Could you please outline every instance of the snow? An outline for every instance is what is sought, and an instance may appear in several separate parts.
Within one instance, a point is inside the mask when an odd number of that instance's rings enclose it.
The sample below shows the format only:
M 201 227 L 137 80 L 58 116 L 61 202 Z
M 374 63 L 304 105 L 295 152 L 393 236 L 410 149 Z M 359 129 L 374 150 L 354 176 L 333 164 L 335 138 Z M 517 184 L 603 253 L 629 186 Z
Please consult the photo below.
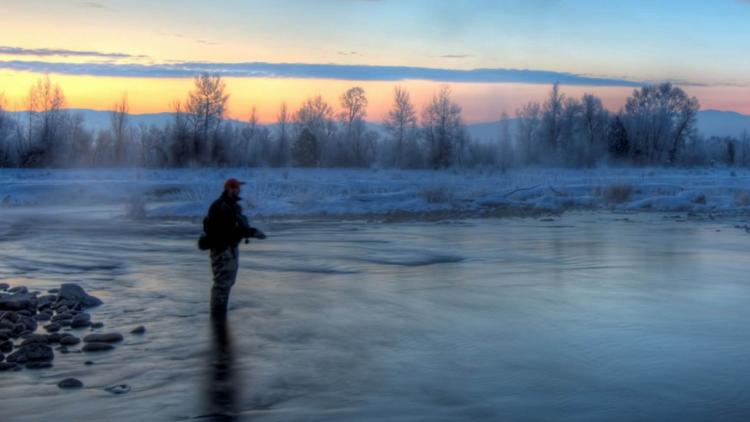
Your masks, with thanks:
M 454 170 L 432 171 L 330 169 L 191 169 L 169 170 L 132 169 L 112 170 L 30 170 L 0 169 L 0 211 L 28 207 L 72 207 L 109 206 L 130 213 L 133 208 L 142 208 L 148 218 L 201 217 L 221 189 L 222 181 L 229 177 L 236 177 L 247 182 L 243 190 L 243 206 L 248 216 L 265 218 L 286 217 L 350 217 L 392 214 L 406 215 L 436 212 L 451 212 L 480 216 L 497 208 L 557 212 L 569 209 L 594 209 L 639 212 L 682 212 L 724 214 L 750 214 L 750 172 L 746 169 L 712 168 L 687 169 L 638 168 L 560 169 L 526 168 L 502 172 L 498 170 Z

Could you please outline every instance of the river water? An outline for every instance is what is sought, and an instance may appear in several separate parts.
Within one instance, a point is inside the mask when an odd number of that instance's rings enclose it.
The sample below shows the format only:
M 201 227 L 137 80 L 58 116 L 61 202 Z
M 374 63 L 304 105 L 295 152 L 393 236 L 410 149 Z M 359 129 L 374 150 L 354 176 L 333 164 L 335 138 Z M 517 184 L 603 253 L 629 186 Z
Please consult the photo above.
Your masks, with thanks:
M 550 219 L 522 218 L 403 223 L 300 221 L 264 222 L 269 239 L 241 246 L 241 268 L 226 324 L 210 324 L 207 301 L 210 285 L 209 257 L 195 248 L 196 221 L 133 221 L 87 210 L 5 208 L 0 215 L 0 276 L 12 285 L 22 284 L 43 291 L 65 282 L 77 282 L 106 303 L 92 312 L 93 319 L 126 336 L 113 352 L 56 354 L 53 368 L 0 373 L 0 418 L 4 421 L 71 420 L 155 421 L 160 420 L 356 421 L 571 420 L 747 420 L 750 416 L 750 282 L 749 235 L 729 221 L 686 221 L 656 214 L 572 213 Z M 55 384 L 66 377 L 77 377 L 87 386 L 81 390 L 59 390 Z M 109 394 L 104 387 L 127 383 L 133 390 L 123 395 Z M 145 336 L 127 334 L 136 325 L 146 325 Z

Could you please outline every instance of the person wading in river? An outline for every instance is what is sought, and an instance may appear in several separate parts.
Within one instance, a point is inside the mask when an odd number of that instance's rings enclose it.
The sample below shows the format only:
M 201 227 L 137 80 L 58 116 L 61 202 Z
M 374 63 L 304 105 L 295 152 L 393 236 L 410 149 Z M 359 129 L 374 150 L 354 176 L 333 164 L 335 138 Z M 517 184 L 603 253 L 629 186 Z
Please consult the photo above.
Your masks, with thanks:
M 199 248 L 203 250 L 210 250 L 210 256 L 213 275 L 213 285 L 211 290 L 210 307 L 212 317 L 222 317 L 226 315 L 230 291 L 235 282 L 238 270 L 239 250 L 238 246 L 241 240 L 251 238 L 265 239 L 265 234 L 260 230 L 250 226 L 246 217 L 242 214 L 242 210 L 239 204 L 241 187 L 244 183 L 233 178 L 225 181 L 223 194 L 211 204 L 208 213 L 203 222 L 204 232 L 199 241 Z

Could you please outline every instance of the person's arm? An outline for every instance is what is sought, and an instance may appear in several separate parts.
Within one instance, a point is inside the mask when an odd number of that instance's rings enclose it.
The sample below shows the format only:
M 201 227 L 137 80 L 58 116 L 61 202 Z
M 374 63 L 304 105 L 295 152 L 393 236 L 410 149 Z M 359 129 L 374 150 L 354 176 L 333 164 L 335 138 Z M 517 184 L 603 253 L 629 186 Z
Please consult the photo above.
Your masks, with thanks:
M 246 216 L 240 212 L 238 216 L 238 224 L 243 234 L 243 237 L 247 238 L 252 237 L 260 239 L 265 239 L 266 237 L 264 233 L 259 229 L 250 226 Z

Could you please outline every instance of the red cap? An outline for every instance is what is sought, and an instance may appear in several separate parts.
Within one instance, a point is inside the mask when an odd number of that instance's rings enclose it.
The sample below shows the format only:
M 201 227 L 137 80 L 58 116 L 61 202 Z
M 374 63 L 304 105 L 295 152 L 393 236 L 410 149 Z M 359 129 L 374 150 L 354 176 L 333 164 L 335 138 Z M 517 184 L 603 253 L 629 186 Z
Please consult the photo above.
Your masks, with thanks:
M 230 178 L 225 181 L 224 185 L 224 189 L 226 190 L 232 188 L 239 188 L 240 186 L 245 184 L 245 182 L 242 182 L 234 178 Z

